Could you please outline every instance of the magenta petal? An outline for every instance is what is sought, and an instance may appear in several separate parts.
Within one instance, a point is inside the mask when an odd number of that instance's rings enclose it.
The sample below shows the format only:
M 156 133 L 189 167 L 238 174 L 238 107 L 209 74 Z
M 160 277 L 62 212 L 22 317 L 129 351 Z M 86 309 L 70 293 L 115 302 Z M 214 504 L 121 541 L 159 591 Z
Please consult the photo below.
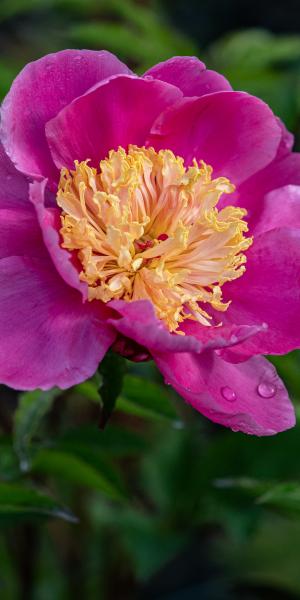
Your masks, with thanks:
M 61 211 L 57 208 L 46 208 L 44 202 L 46 185 L 48 181 L 44 180 L 41 182 L 36 181 L 30 185 L 30 199 L 35 207 L 37 217 L 43 237 L 44 243 L 55 266 L 58 272 L 67 284 L 81 292 L 83 299 L 87 299 L 87 284 L 79 280 L 80 267 L 74 258 L 73 254 L 61 247 L 61 240 L 59 232 L 61 226 L 60 215 Z
M 10 209 L 17 208 L 26 208 L 32 212 L 32 207 L 29 201 L 29 189 L 28 182 L 24 175 L 18 172 L 4 151 L 2 144 L 0 143 L 0 180 L 1 184 L 0 189 L 0 208 L 6 208 Z
M 294 144 L 294 135 L 290 132 L 286 128 L 284 123 L 278 118 L 277 119 L 278 123 L 281 129 L 282 135 L 281 141 L 278 149 L 278 153 L 277 156 L 279 157 L 283 157 L 287 154 L 291 152 Z
M 177 100 L 182 97 L 182 93 L 175 87 L 163 82 L 138 78 L 124 75 L 113 78 L 95 87 L 86 94 L 75 100 L 46 125 L 46 134 L 55 164 L 59 168 L 64 167 L 73 168 L 75 159 L 80 160 L 91 159 L 92 166 L 98 166 L 101 159 L 105 158 L 111 149 L 118 149 L 119 145 L 127 149 L 128 143 L 143 146 L 153 123 L 160 113 Z
M 152 351 L 161 352 L 185 352 L 189 351 L 193 352 L 197 352 L 201 350 L 202 344 L 191 336 L 182 336 L 175 333 L 171 334 L 164 325 L 155 315 L 152 304 L 147 300 L 140 300 L 135 302 L 111 301 L 108 306 L 116 311 L 120 315 L 119 318 L 112 318 L 107 321 L 122 335 L 133 340 L 138 344 Z
M 183 56 L 178 56 L 157 64 L 147 71 L 144 76 L 152 77 L 175 85 L 182 90 L 184 96 L 199 96 L 220 91 L 230 91 L 232 89 L 228 81 L 220 74 L 211 70 L 207 70 L 205 64 L 195 57 Z
M 10 256 L 24 256 L 47 257 L 47 253 L 43 241 L 40 229 L 35 213 L 21 208 L 8 210 L 0 208 L 0 259 Z
M 256 221 L 252 225 L 252 232 L 255 236 L 261 233 L 277 228 L 283 227 L 288 227 L 300 229 L 300 186 L 287 185 L 287 186 L 274 190 L 266 195 L 263 199 L 260 212 L 258 212 Z
M 66 388 L 85 380 L 95 372 L 99 363 L 115 338 L 115 332 L 98 318 L 95 306 L 83 304 L 79 293 L 65 285 L 52 266 L 50 261 L 31 258 L 11 257 L 0 261 L 0 381 L 16 389 L 32 389 L 37 388 L 46 389 L 56 386 Z
M 224 296 L 226 300 L 230 298 L 232 302 L 222 321 L 229 323 L 252 324 L 264 322 L 269 326 L 267 333 L 257 335 L 248 340 L 238 350 L 243 353 L 244 359 L 254 354 L 283 354 L 300 347 L 299 309 L 300 305 L 300 230 L 282 228 L 269 231 L 254 238 L 253 246 L 247 251 L 247 259 L 246 270 L 241 278 L 229 283 L 224 286 Z M 235 348 L 229 350 L 234 354 Z
M 75 98 L 83 94 L 91 87 L 102 80 L 119 73 L 127 73 L 131 71 L 113 55 L 105 51 L 98 52 L 87 50 L 65 50 L 55 54 L 51 54 L 27 65 L 17 77 L 3 103 L 1 111 L 1 135 L 5 148 L 11 159 L 21 171 L 29 175 L 49 177 L 55 180 L 57 173 L 50 155 L 44 132 L 46 122 L 52 118 Z
M 274 367 L 264 357 L 255 357 L 239 365 L 230 364 L 225 362 L 213 352 L 207 352 L 201 355 L 191 354 L 174 354 L 154 355 L 155 360 L 167 383 L 171 384 L 180 395 L 197 410 L 213 421 L 237 431 L 260 436 L 272 435 L 295 426 L 295 419 L 294 410 L 282 381 L 278 376 Z
M 187 319 L 181 326 L 181 330 L 185 332 L 186 335 L 194 337 L 200 341 L 202 346 L 202 350 L 213 349 L 219 349 L 240 345 L 251 337 L 263 332 L 266 333 L 267 327 L 265 323 L 258 325 L 240 325 L 232 324 L 228 325 L 204 327 L 195 321 Z
M 280 155 L 266 167 L 243 183 L 239 188 L 234 200 L 232 194 L 230 197 L 230 203 L 242 206 L 248 210 L 248 218 L 251 228 L 254 227 L 257 220 L 259 218 L 264 196 L 271 191 L 289 185 L 300 185 L 300 153 L 289 153 L 284 156 Z
M 153 145 L 156 149 L 169 148 L 176 154 L 184 157 L 186 164 L 191 164 L 193 159 L 203 160 L 214 168 L 214 176 L 227 176 L 236 186 L 264 167 L 275 158 L 281 138 L 281 129 L 275 117 L 269 107 L 259 99 L 242 92 L 219 92 L 196 99 L 186 98 L 169 109 L 156 120 L 148 140 L 148 144 Z

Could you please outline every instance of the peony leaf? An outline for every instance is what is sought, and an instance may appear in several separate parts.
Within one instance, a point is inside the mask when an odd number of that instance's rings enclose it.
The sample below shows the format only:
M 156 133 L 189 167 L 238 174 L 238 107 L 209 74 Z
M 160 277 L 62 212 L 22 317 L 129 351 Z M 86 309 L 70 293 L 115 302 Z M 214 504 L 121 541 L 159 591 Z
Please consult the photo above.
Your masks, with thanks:
M 126 368 L 126 364 L 124 358 L 112 352 L 108 352 L 99 367 L 99 372 L 102 377 L 102 382 L 100 386 L 99 391 L 102 401 L 102 408 L 100 421 L 99 425 L 101 429 L 104 429 L 113 412 L 116 402 L 116 401 L 122 390 L 123 379 Z
M 177 420 L 178 416 L 172 404 L 166 389 L 161 385 L 143 378 L 128 374 L 124 378 L 124 382 L 121 396 L 117 402 L 117 408 L 123 412 L 146 418 L 159 419 Z
M 20 467 L 22 471 L 27 471 L 30 467 L 30 448 L 31 442 L 39 427 L 42 419 L 51 408 L 54 400 L 62 392 L 54 387 L 53 389 L 45 392 L 40 390 L 36 390 L 31 392 L 25 393 L 20 396 L 19 404 L 14 416 L 14 448 L 20 462 Z
M 24 486 L 0 482 L 0 520 L 13 520 L 26 519 L 34 517 L 50 517 L 59 518 L 71 522 L 77 522 L 77 518 L 67 509 L 61 506 L 51 497 L 42 493 L 34 488 L 24 487 Z
M 35 457 L 32 467 L 33 472 L 50 475 L 53 475 L 59 479 L 70 482 L 77 485 L 93 489 L 103 493 L 111 499 L 116 500 L 124 500 L 124 495 L 120 489 L 108 478 L 91 464 L 79 457 L 67 452 L 48 449 L 41 449 Z

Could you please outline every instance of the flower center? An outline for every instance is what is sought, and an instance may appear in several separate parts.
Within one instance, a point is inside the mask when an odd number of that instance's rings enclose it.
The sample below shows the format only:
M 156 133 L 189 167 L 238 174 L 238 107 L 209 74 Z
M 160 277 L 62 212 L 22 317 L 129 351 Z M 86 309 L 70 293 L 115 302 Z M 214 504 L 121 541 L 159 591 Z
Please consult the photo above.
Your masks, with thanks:
M 56 203 L 62 208 L 62 246 L 71 251 L 76 251 L 82 267 L 79 278 L 88 284 L 88 299 L 108 302 L 113 299 L 132 301 L 147 299 L 151 301 L 159 319 L 165 322 L 170 331 L 178 330 L 180 323 L 187 318 L 195 319 L 204 325 L 209 325 L 211 317 L 204 307 L 209 305 L 218 311 L 225 311 L 230 303 L 222 303 L 222 284 L 242 276 L 246 259 L 243 253 L 252 244 L 252 239 L 244 236 L 248 226 L 243 219 L 247 211 L 237 207 L 228 206 L 218 211 L 217 204 L 222 194 L 234 192 L 234 186 L 224 176 L 212 180 L 212 168 L 203 162 L 193 161 L 193 166 L 185 169 L 183 159 L 164 149 L 157 153 L 154 149 L 129 146 L 127 154 L 123 148 L 110 152 L 109 157 L 100 162 L 100 170 L 89 167 L 88 160 L 81 162 L 75 161 L 75 171 L 62 169 Z

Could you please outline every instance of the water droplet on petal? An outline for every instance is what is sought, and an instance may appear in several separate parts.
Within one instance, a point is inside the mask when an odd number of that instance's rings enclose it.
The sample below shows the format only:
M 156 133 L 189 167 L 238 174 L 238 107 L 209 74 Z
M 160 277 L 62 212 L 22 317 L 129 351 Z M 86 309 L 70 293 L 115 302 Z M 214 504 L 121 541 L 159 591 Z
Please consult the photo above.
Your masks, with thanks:
M 262 382 L 258 385 L 257 390 L 258 394 L 263 398 L 271 398 L 275 395 L 276 391 L 276 387 L 274 384 L 266 382 Z
M 229 402 L 234 402 L 236 399 L 236 394 L 230 387 L 226 386 L 221 388 L 221 393 L 224 399 Z

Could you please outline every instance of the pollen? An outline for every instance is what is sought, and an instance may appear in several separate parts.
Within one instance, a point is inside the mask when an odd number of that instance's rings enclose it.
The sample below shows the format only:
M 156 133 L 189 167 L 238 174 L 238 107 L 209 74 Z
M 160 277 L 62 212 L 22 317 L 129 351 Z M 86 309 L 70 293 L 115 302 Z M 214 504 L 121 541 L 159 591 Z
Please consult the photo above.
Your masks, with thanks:
M 218 210 L 217 205 L 222 195 L 232 193 L 235 188 L 226 177 L 212 178 L 213 168 L 203 162 L 194 160 L 192 165 L 186 168 L 183 159 L 174 155 L 169 149 L 156 152 L 153 148 L 129 146 L 127 152 L 122 148 L 110 151 L 108 158 L 100 162 L 99 170 L 88 165 L 90 161 L 76 162 L 74 170 L 62 169 L 56 203 L 62 209 L 60 233 L 63 247 L 77 254 L 81 268 L 79 278 L 88 285 L 88 300 L 107 302 L 117 298 L 129 302 L 147 298 L 152 303 L 158 318 L 164 322 L 169 330 L 180 333 L 180 324 L 187 318 L 199 321 L 204 326 L 210 326 L 213 315 L 226 310 L 231 302 L 224 303 L 222 299 L 222 285 L 243 275 L 246 260 L 245 253 L 253 240 L 244 234 L 248 231 L 244 209 L 228 205 Z

